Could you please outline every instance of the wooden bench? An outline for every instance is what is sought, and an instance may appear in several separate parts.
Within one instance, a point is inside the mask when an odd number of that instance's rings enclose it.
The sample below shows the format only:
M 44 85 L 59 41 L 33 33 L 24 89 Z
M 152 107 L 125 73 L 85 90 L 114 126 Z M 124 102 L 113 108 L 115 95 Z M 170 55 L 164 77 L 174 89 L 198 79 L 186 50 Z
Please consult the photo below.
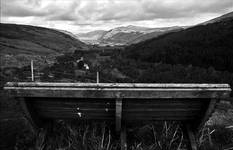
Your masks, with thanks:
M 194 138 L 194 134 L 198 129 L 202 127 L 209 118 L 212 113 L 217 102 L 221 99 L 228 98 L 231 91 L 229 84 L 159 84 L 127 83 L 58 83 L 24 82 L 9 82 L 4 87 L 9 93 L 19 99 L 26 116 L 35 127 L 39 125 L 39 120 L 44 118 L 49 119 L 76 119 L 111 120 L 115 121 L 117 132 L 121 133 L 122 141 L 122 149 L 126 149 L 126 136 L 125 130 L 122 130 L 123 126 L 129 122 L 136 121 L 161 120 L 175 120 L 180 121 L 187 125 L 189 136 L 193 150 L 197 149 Z

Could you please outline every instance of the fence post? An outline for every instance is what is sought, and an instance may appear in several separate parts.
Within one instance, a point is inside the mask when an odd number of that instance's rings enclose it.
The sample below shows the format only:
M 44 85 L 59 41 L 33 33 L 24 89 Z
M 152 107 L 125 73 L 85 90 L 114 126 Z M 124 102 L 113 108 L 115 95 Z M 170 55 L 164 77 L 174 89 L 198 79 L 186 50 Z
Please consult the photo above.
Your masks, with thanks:
M 34 71 L 33 64 L 33 60 L 31 60 L 31 78 L 33 82 L 34 80 Z
M 97 70 L 97 75 L 96 79 L 97 77 L 96 82 L 99 83 L 99 72 Z

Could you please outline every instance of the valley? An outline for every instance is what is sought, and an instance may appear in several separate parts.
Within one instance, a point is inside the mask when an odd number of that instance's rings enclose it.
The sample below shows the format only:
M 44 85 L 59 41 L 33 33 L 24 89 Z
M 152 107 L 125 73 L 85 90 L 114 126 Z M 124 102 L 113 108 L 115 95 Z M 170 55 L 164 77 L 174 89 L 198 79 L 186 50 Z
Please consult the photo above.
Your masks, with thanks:
M 130 26 L 125 26 L 114 28 L 108 31 L 100 30 L 89 32 L 87 33 L 77 34 L 77 37 L 84 42 L 86 42 L 89 44 L 97 44 L 103 46 L 111 46 L 128 45 L 138 43 L 158 36 L 166 33 L 179 31 L 184 29 L 186 27 L 180 27 L 176 26 L 172 27 L 156 28 L 151 28 L 135 26 L 129 25 Z
M 149 28 L 133 26 L 121 27 L 108 31 L 101 30 L 85 34 L 86 37 L 91 37 L 95 39 L 101 38 L 106 40 L 110 38 L 117 37 L 126 43 L 132 40 L 128 37 L 137 38 L 131 34 L 142 33 L 148 40 L 135 44 L 120 46 L 115 45 L 113 46 L 108 45 L 103 46 L 97 44 L 91 45 L 79 41 L 75 35 L 69 32 L 61 31 L 61 32 L 49 29 L 26 26 L 1 24 L 4 30 L 0 30 L 2 35 L 1 40 L 1 67 L 3 71 L 5 67 L 28 68 L 30 64 L 30 59 L 34 60 L 35 68 L 44 74 L 40 79 L 41 81 L 45 80 L 52 81 L 71 81 L 78 82 L 85 81 L 86 76 L 88 82 L 95 82 L 96 78 L 96 72 L 100 72 L 100 82 L 143 82 L 148 83 L 165 82 L 180 83 L 178 82 L 191 83 L 220 83 L 224 82 L 233 85 L 233 69 L 232 71 L 233 44 L 232 34 L 233 28 L 233 16 L 227 15 L 221 19 L 215 19 L 218 21 L 204 25 L 202 24 L 177 31 L 171 32 L 179 27 L 163 28 Z M 73 64 L 81 57 L 84 57 L 84 60 L 90 67 L 80 80 L 75 73 L 77 69 Z M 157 37 L 146 36 L 148 34 L 154 34 L 154 32 L 163 32 L 163 34 Z M 22 72 L 18 77 L 21 80 L 27 80 Z M 2 76 L 8 76 L 3 73 Z M 53 76 L 52 78 L 47 76 Z
M 233 86 L 233 17 L 231 13 L 207 22 L 190 27 L 178 27 L 150 28 L 134 26 L 127 26 L 115 28 L 107 31 L 103 30 L 99 30 L 83 34 L 77 34 L 62 30 L 58 30 L 33 26 L 10 24 L 0 24 L 0 65 L 1 89 L 7 81 L 20 81 L 31 82 L 31 59 L 34 63 L 34 73 L 36 82 L 62 82 L 75 83 L 79 82 L 92 83 L 97 83 L 97 71 L 100 83 L 227 83 Z M 17 128 L 13 129 L 19 131 L 20 127 L 28 126 L 24 122 L 22 115 L 17 114 L 21 111 L 16 101 L 9 101 L 1 90 L 0 93 L 3 98 L 0 105 L 6 108 L 1 110 L 3 115 L 2 120 L 6 128 L 10 121 L 14 120 L 21 122 Z M 229 126 L 233 123 L 232 116 L 232 104 L 225 102 L 224 109 L 218 109 L 213 117 L 209 120 L 208 125 L 212 128 L 216 127 L 216 134 L 221 131 L 223 123 Z M 14 139 L 13 143 L 18 140 L 19 148 L 22 141 L 25 142 L 32 141 L 32 139 L 28 140 L 25 136 L 18 139 Z M 83 62 L 88 65 L 88 69 L 79 66 L 78 62 L 83 57 Z M 59 122 L 56 131 L 63 130 L 64 122 Z M 224 143 L 226 145 L 231 144 L 229 139 L 219 144 Z M 227 134 L 221 137 L 225 138 L 233 135 Z M 224 127 L 223 131 L 230 133 L 229 130 Z M 27 135 L 29 131 L 24 131 L 23 134 Z M 218 136 L 212 139 L 219 141 Z M 225 105 L 230 108 L 226 109 Z

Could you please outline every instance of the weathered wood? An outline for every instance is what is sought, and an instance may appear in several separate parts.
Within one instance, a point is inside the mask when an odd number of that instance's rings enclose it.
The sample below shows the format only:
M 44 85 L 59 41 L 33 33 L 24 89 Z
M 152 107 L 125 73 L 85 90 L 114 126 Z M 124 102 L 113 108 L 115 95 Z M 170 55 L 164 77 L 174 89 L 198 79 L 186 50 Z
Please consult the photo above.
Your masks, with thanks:
M 153 111 L 155 112 L 138 112 L 124 113 L 124 117 L 122 118 L 131 119 L 135 119 L 137 117 L 146 117 L 144 118 L 151 117 L 184 117 L 198 116 L 199 111 L 194 112 L 190 111 L 184 112 L 159 112 Z M 110 116 L 115 113 L 114 112 L 114 111 L 109 112 L 101 111 L 85 111 L 67 110 L 39 110 L 40 113 L 46 113 L 63 114 L 70 114 L 70 115 L 78 113 L 82 113 L 84 115 L 98 116 L 101 115 L 106 116 Z M 117 114 L 116 114 L 118 118 L 121 117 L 119 111 L 118 113 L 116 109 Z
M 229 84 L 144 84 L 140 83 L 136 84 L 131 83 L 98 83 L 100 84 L 92 83 L 43 83 L 37 82 L 33 83 L 23 82 L 10 82 L 5 85 L 4 89 L 9 90 L 16 91 L 18 96 L 37 97 L 64 97 L 68 98 L 68 97 L 100 98 L 113 98 L 117 97 L 117 95 L 121 94 L 125 98 L 221 98 L 228 97 L 231 91 Z
M 120 138 L 121 142 L 121 150 L 127 150 L 127 137 L 126 128 L 124 124 L 122 127 Z
M 78 114 L 50 114 L 52 113 L 47 114 L 41 113 L 40 116 L 44 118 L 53 119 L 72 119 L 79 120 L 77 119 L 90 120 L 109 120 L 114 121 L 114 116 L 105 116 L 99 115 L 98 117 L 96 116 L 83 116 L 79 117 Z M 195 119 L 196 117 L 193 116 L 189 117 L 178 117 L 172 116 L 170 117 L 146 117 L 148 118 L 142 117 L 138 117 L 134 119 L 132 119 L 132 117 L 127 120 L 126 122 L 139 121 L 171 121 L 182 121 L 186 122 L 187 121 L 191 121 Z
M 200 108 L 184 108 L 186 109 L 180 108 L 161 108 L 153 108 L 151 109 L 144 108 L 140 109 L 128 109 L 123 111 L 123 113 L 130 113 L 128 114 L 135 113 L 144 113 L 142 112 L 151 113 L 156 113 L 160 112 L 165 113 L 173 113 L 177 112 L 181 113 L 194 112 L 199 112 L 200 110 Z M 112 108 L 105 109 L 107 108 L 85 108 L 79 107 L 79 109 L 75 108 L 65 107 L 53 107 L 41 106 L 37 106 L 36 109 L 38 109 L 40 111 L 73 111 L 75 110 L 87 112 L 105 112 L 103 113 L 113 112 L 116 110 Z
M 186 125 L 186 130 L 189 138 L 191 149 L 192 150 L 197 150 L 197 144 L 194 133 L 190 127 L 190 125 Z
M 4 88 L 12 91 L 16 91 L 12 94 L 16 93 L 16 96 L 23 97 L 47 97 L 68 98 L 115 98 L 119 93 L 125 97 L 123 98 L 142 98 L 146 99 L 151 98 L 161 98 L 165 99 L 176 98 L 224 98 L 228 96 L 229 96 L 230 91 L 226 89 L 220 90 L 219 89 L 215 90 L 209 90 L 191 89 L 136 89 L 138 90 L 132 89 L 102 89 L 100 90 L 96 89 L 68 88 L 35 88 L 31 87 L 31 88 L 27 87 L 29 88 L 18 88 L 10 89 Z
M 208 122 L 208 120 L 211 116 L 214 110 L 215 106 L 218 101 L 218 99 L 211 99 L 208 106 L 207 110 L 205 112 L 204 116 L 201 120 L 198 126 L 197 130 L 200 130 L 205 124 L 207 120 Z
M 116 123 L 116 132 L 117 132 L 121 131 L 121 127 L 122 115 L 122 98 L 117 98 L 116 101 L 116 111 L 115 115 Z
M 191 84 L 185 83 L 187 84 L 171 83 L 163 83 L 159 84 L 147 83 L 97 83 L 63 83 L 39 82 L 9 82 L 4 86 L 7 87 L 120 87 L 127 88 L 131 87 L 134 88 L 143 87 L 162 88 L 229 88 L 231 87 L 227 84 Z
M 230 86 L 227 84 L 159 84 L 129 83 L 61 83 L 21 82 L 10 82 L 5 85 L 4 89 L 9 91 L 14 97 L 24 97 L 33 107 L 37 111 L 39 116 L 43 118 L 60 119 L 92 119 L 96 120 L 101 119 L 107 119 L 111 120 L 115 119 L 116 123 L 116 129 L 120 134 L 122 121 L 127 122 L 133 121 L 154 120 L 175 120 L 187 122 L 192 122 L 198 119 L 199 116 L 205 112 L 205 116 L 203 117 L 202 121 L 197 123 L 197 126 L 202 127 L 211 114 L 217 99 L 228 98 L 230 94 L 231 90 Z M 28 107 L 24 103 L 25 110 L 29 115 L 34 111 L 27 110 Z M 188 130 L 189 135 L 193 142 L 193 134 L 192 130 Z M 124 100 L 124 107 L 122 107 L 122 100 Z M 38 117 L 31 116 L 33 119 Z M 211 99 L 210 103 L 207 102 Z
M 24 98 L 22 97 L 20 97 L 16 99 L 19 101 L 19 102 L 23 111 L 24 116 L 27 120 L 31 126 L 34 132 L 37 132 L 38 128 L 39 130 L 38 124 L 39 122 L 34 119 L 37 119 L 33 117 L 35 116 L 33 116 L 31 111 L 29 111 L 27 104 Z

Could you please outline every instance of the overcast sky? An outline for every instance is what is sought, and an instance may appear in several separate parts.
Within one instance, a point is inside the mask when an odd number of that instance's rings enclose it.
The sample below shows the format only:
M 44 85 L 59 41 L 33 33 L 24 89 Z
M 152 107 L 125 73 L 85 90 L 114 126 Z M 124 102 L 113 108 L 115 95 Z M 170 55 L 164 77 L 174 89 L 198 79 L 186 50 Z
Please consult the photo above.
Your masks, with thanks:
M 179 26 L 194 25 L 208 20 L 226 13 L 233 11 L 233 0 L 1 0 L 1 22 L 6 23 L 26 24 L 66 30 L 76 33 L 102 29 L 106 30 L 120 26 L 133 25 L 151 27 Z

